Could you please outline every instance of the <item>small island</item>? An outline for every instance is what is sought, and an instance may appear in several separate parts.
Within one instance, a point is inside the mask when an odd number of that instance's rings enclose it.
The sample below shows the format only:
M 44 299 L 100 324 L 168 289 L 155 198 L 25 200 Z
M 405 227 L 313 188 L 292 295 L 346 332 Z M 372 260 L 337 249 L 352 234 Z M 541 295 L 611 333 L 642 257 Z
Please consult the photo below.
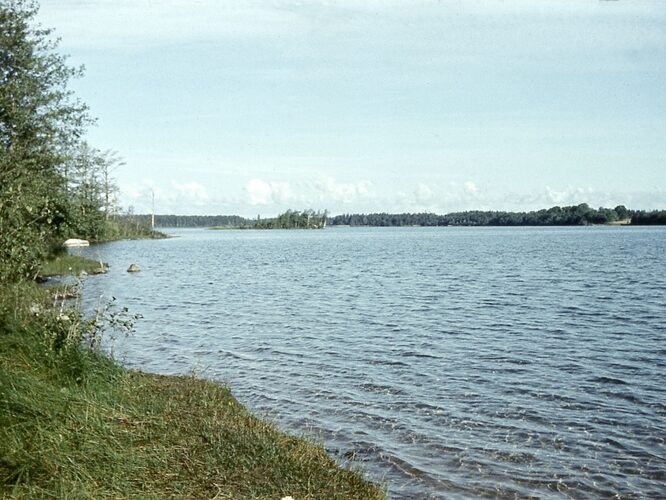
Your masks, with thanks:
M 295 211 L 289 210 L 273 218 L 262 218 L 259 214 L 255 220 L 238 218 L 241 220 L 236 220 L 237 224 L 227 225 L 218 225 L 210 228 L 214 230 L 231 229 L 324 229 L 327 224 L 328 213 L 326 209 L 322 212 L 309 209 L 301 211 Z

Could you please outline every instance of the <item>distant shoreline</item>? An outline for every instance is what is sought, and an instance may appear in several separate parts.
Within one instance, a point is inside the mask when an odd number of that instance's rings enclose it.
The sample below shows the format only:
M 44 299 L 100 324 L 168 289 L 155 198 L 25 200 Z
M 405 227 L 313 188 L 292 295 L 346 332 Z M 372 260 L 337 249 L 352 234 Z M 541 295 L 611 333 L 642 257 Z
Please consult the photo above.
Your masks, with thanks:
M 562 207 L 556 206 L 550 208 L 527 212 L 487 211 L 476 210 L 450 213 L 443 215 L 429 212 L 409 213 L 351 213 L 329 216 L 327 212 L 299 211 L 288 211 L 274 218 L 246 218 L 235 215 L 155 215 L 155 227 L 196 227 L 221 229 L 321 229 L 332 226 L 391 227 L 414 226 L 422 227 L 443 226 L 563 226 L 598 225 L 666 225 L 666 210 L 655 210 L 649 211 L 628 209 L 623 204 L 610 209 L 602 207 L 595 209 L 584 203 L 582 204 Z M 151 214 L 124 216 L 136 222 L 149 221 Z
M 463 227 L 470 228 L 514 228 L 523 227 L 527 228 L 554 227 L 592 227 L 615 226 L 627 227 L 631 226 L 638 227 L 644 227 L 649 225 L 637 224 L 632 224 L 630 220 L 597 224 L 592 223 L 586 224 L 541 224 L 501 225 L 485 224 L 487 225 L 444 225 L 440 226 L 415 224 L 411 225 L 369 225 L 331 224 L 326 227 L 330 229 L 343 228 L 438 228 L 459 228 Z M 237 227 L 233 226 L 215 226 L 211 227 L 201 227 L 199 228 L 215 231 L 235 230 L 246 231 L 262 231 L 279 229 L 286 230 L 309 230 L 312 228 L 289 228 L 291 229 L 273 228 Z M 186 229 L 196 229 L 196 226 L 180 227 Z M 655 226 L 660 224 L 651 224 Z M 160 228 L 164 230 L 169 228 Z

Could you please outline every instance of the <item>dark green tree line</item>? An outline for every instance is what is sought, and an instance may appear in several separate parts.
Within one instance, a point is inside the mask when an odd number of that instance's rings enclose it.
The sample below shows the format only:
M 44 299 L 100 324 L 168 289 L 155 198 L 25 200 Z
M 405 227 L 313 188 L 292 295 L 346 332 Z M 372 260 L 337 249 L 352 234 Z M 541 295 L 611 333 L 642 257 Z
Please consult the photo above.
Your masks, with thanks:
M 631 218 L 631 223 L 635 225 L 666 225 L 666 210 L 657 210 L 648 212 L 644 211 L 638 211 L 633 214 Z
M 211 227 L 215 226 L 225 228 L 230 228 L 247 227 L 252 225 L 254 220 L 235 215 L 186 215 L 164 214 L 155 214 L 155 226 L 162 228 L 191 227 Z M 124 214 L 117 216 L 120 219 L 131 221 L 137 221 L 141 224 L 145 225 L 150 224 L 151 218 L 151 214 Z
M 524 212 L 489 211 L 473 211 L 455 212 L 444 215 L 439 215 L 431 213 L 410 213 L 394 214 L 382 213 L 360 214 L 344 214 L 330 218 L 331 225 L 372 226 L 554 226 L 600 224 L 604 224 L 627 220 L 631 218 L 631 223 L 656 223 L 647 221 L 659 220 L 658 215 L 642 215 L 621 205 L 611 209 L 602 207 L 595 209 L 584 203 L 577 205 L 561 207 L 557 206 L 536 211 Z

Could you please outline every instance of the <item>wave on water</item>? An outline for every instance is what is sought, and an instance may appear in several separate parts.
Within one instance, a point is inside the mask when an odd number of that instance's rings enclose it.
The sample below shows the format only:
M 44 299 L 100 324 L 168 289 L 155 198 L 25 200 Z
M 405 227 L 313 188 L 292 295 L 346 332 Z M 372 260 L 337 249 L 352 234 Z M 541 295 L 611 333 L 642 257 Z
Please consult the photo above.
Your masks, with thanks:
M 386 483 L 392 498 L 431 498 L 666 497 L 666 233 L 652 228 L 520 228 L 436 229 L 398 229 L 265 232 L 257 239 L 248 231 L 182 231 L 182 238 L 149 242 L 119 242 L 94 249 L 112 267 L 108 275 L 86 281 L 86 296 L 97 297 L 102 292 L 143 315 L 134 336 L 116 343 L 116 354 L 129 365 L 167 373 L 199 373 L 231 385 L 236 396 L 255 410 L 295 433 L 320 437 L 340 463 L 360 463 L 372 479 Z M 142 278 L 129 283 L 125 265 L 139 254 L 151 261 L 141 262 Z

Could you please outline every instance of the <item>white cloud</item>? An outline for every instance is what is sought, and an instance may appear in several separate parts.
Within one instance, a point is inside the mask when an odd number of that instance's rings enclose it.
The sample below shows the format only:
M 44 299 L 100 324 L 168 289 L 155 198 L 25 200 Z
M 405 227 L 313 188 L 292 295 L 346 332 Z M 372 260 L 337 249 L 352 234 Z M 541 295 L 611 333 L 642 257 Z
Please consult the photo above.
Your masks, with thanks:
M 428 182 L 377 184 L 362 180 L 342 182 L 328 175 L 294 181 L 251 179 L 244 184 L 244 189 L 236 189 L 236 194 L 223 195 L 221 189 L 196 181 L 171 181 L 161 184 L 149 179 L 143 179 L 132 184 L 122 185 L 120 203 L 126 208 L 132 205 L 135 213 L 151 213 L 151 198 L 154 191 L 156 213 L 201 214 L 216 214 L 254 216 L 259 205 L 262 215 L 271 216 L 289 209 L 328 209 L 330 213 L 409 212 L 432 212 L 441 214 L 467 210 L 492 210 L 525 211 L 587 203 L 593 207 L 612 207 L 622 204 L 635 209 L 662 209 L 666 204 L 666 190 L 657 188 L 649 191 L 612 191 L 572 185 L 548 186 L 536 190 L 526 189 L 507 194 L 503 189 L 492 190 L 478 187 L 473 181 L 444 183 Z M 209 193 L 213 188 L 216 194 Z
M 248 181 L 245 185 L 245 191 L 249 196 L 250 205 L 267 205 L 271 203 L 281 205 L 288 205 L 298 200 L 298 195 L 294 192 L 294 188 L 291 183 L 283 181 L 270 181 L 270 182 L 255 178 Z
M 288 182 L 271 182 L 270 185 L 272 196 L 273 201 L 278 204 L 282 204 L 282 205 L 291 203 L 296 197 L 291 184 Z
M 591 188 L 587 188 L 568 186 L 563 189 L 558 191 L 547 185 L 545 189 L 546 193 L 546 198 L 549 202 L 558 205 L 567 205 L 578 204 L 588 202 L 590 198 L 593 194 L 593 190 Z
M 174 189 L 177 197 L 182 198 L 204 202 L 208 200 L 209 196 L 205 187 L 197 182 L 192 182 L 180 184 L 174 181 L 171 184 Z
M 535 210 L 557 206 L 570 206 L 585 203 L 594 208 L 601 207 L 613 208 L 618 205 L 623 205 L 633 209 L 662 209 L 666 204 L 666 191 L 660 188 L 642 191 L 622 190 L 600 190 L 589 187 L 567 185 L 556 188 L 547 186 L 541 190 L 525 193 L 498 194 L 490 200 L 494 209 L 513 211 L 524 211 Z
M 329 176 L 323 175 L 315 178 L 301 179 L 293 182 L 272 180 L 264 180 L 260 178 L 254 178 L 246 182 L 244 189 L 246 202 L 251 206 L 261 205 L 275 213 L 290 208 L 297 209 L 310 208 L 335 210 L 345 205 L 354 204 L 362 204 L 373 197 L 370 185 L 367 181 L 361 180 L 354 182 L 340 182 Z
M 314 187 L 318 192 L 320 201 L 327 201 L 347 203 L 352 203 L 360 197 L 369 195 L 369 190 L 367 182 L 363 181 L 359 181 L 355 183 L 346 182 L 337 182 L 334 178 L 327 176 L 320 176 L 314 183 Z
M 272 200 L 272 189 L 270 184 L 260 179 L 255 178 L 247 182 L 245 189 L 249 196 L 249 202 L 253 205 L 266 205 Z
M 125 209 L 131 207 L 137 213 L 152 213 L 153 194 L 155 201 L 155 212 L 160 213 L 172 213 L 193 214 L 205 212 L 211 204 L 219 203 L 219 200 L 213 200 L 204 186 L 200 183 L 195 181 L 181 183 L 171 180 L 167 186 L 161 185 L 150 179 L 145 179 L 129 184 L 121 184 L 119 201 Z
M 381 195 L 372 200 L 376 205 L 371 211 L 406 212 L 430 212 L 443 214 L 449 212 L 456 211 L 488 208 L 490 204 L 487 198 L 488 194 L 478 189 L 474 182 L 468 181 L 463 183 L 452 181 L 444 184 L 433 182 L 418 182 L 411 191 L 405 190 L 406 186 L 395 187 L 390 191 L 383 191 Z
M 433 191 L 428 185 L 423 183 L 419 183 L 416 188 L 414 192 L 414 198 L 417 204 L 427 204 L 433 200 Z
M 249 203 L 252 205 L 268 205 L 272 203 L 280 205 L 288 204 L 295 201 L 296 197 L 291 184 L 283 181 L 274 181 L 268 182 L 258 178 L 255 178 L 248 181 L 245 186 L 245 191 L 249 197 Z

